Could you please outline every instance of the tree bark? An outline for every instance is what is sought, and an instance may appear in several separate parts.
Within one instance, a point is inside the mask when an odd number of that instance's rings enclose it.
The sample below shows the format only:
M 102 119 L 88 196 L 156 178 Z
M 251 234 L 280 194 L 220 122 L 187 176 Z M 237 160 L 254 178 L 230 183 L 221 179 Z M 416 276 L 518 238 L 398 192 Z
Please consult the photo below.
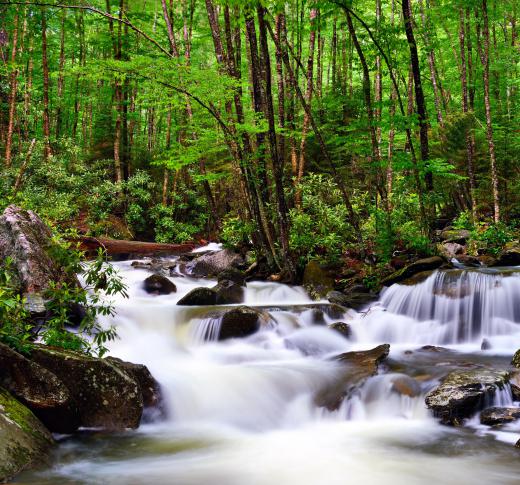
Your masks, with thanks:
M 14 17 L 13 34 L 11 57 L 11 68 L 10 79 L 9 102 L 8 100 L 9 108 L 9 114 L 5 150 L 5 165 L 10 168 L 12 160 L 12 145 L 14 130 L 16 111 L 17 80 L 18 72 L 16 65 L 18 34 L 19 14 L 18 16 L 18 10 Z
M 43 81 L 43 125 L 44 147 L 44 158 L 47 160 L 52 154 L 50 143 L 50 126 L 49 93 L 49 70 L 47 52 L 47 33 L 46 10 L 42 8 L 42 18 L 41 22 L 42 30 L 42 59 Z

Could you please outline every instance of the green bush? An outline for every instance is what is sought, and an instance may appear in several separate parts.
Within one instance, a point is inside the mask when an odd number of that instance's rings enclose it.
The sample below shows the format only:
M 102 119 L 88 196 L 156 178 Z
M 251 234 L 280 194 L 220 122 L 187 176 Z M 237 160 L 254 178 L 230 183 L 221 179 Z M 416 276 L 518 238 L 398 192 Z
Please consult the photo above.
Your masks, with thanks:
M 253 221 L 244 221 L 238 217 L 231 216 L 226 218 L 222 222 L 220 237 L 220 241 L 223 243 L 224 247 L 230 248 L 234 248 L 245 245 L 249 245 L 255 228 Z

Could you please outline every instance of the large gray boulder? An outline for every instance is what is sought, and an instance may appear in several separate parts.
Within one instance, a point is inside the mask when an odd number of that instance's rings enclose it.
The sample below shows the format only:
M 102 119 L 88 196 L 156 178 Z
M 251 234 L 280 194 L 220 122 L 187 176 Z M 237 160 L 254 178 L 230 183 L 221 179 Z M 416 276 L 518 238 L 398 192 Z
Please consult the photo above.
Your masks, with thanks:
M 381 281 L 382 286 L 391 286 L 391 285 L 405 280 L 420 272 L 437 269 L 442 266 L 445 262 L 444 258 L 437 256 L 433 256 L 433 257 L 421 259 L 413 263 L 390 275 Z
M 143 413 L 143 396 L 141 388 L 135 379 L 108 360 L 96 358 L 75 352 L 53 348 L 38 346 L 31 351 L 31 360 L 55 374 L 68 388 L 77 405 L 81 426 L 88 427 L 95 427 L 114 430 L 138 427 Z
M 23 470 L 40 463 L 44 460 L 53 444 L 53 439 L 49 432 L 30 410 L 17 401 L 4 389 L 0 388 L 0 482 L 4 482 L 10 479 Z
M 215 276 L 224 271 L 234 268 L 242 268 L 245 264 L 245 259 L 239 254 L 229 249 L 225 249 L 219 251 L 208 253 L 198 257 L 187 263 L 185 267 L 186 272 L 191 275 L 200 277 Z
M 444 424 L 457 425 L 483 408 L 495 394 L 498 390 L 503 388 L 510 378 L 510 371 L 479 368 L 481 369 L 459 370 L 450 373 L 442 380 L 439 386 L 427 394 L 425 400 L 427 407 L 433 410 L 435 416 L 439 417 Z
M 16 206 L 12 205 L 7 207 L 0 218 L 0 261 L 4 261 L 9 257 L 12 261 L 12 267 L 14 271 L 17 285 L 22 293 L 40 293 L 46 290 L 51 282 L 67 281 L 74 284 L 78 283 L 75 277 L 67 275 L 53 257 L 52 253 L 54 246 L 51 239 L 51 231 L 34 212 L 23 210 Z
M 0 343 L 0 386 L 7 390 L 34 413 L 45 425 L 51 432 L 66 433 L 72 433 L 79 427 L 80 423 L 76 405 L 68 389 L 58 377 L 52 372 L 32 361 L 8 347 Z

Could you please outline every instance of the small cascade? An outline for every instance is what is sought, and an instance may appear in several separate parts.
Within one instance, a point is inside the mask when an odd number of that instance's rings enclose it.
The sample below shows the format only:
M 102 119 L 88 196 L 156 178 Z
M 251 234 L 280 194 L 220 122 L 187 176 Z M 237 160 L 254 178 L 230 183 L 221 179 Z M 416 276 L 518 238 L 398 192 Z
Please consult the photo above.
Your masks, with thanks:
M 196 321 L 192 324 L 192 328 L 191 332 L 193 341 L 196 342 L 201 343 L 205 341 L 214 341 L 218 340 L 222 322 L 222 315 L 216 315 L 214 316 L 210 316 Z
M 378 306 L 370 311 L 360 324 L 355 327 L 356 336 L 361 341 L 387 341 L 391 343 L 403 343 L 445 345 L 463 343 L 480 343 L 484 337 L 510 336 L 520 333 L 520 271 L 449 270 L 435 272 L 423 281 L 413 285 L 397 284 L 390 287 L 383 292 Z

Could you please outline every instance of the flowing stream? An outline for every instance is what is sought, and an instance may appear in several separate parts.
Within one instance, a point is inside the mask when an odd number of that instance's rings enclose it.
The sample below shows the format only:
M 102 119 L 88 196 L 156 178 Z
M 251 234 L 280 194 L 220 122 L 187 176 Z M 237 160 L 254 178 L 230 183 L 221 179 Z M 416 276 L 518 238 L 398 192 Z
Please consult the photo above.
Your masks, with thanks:
M 384 291 L 378 302 L 362 313 L 350 311 L 336 319 L 319 313 L 302 288 L 264 282 L 248 282 L 244 304 L 266 308 L 273 318 L 269 326 L 248 338 L 216 342 L 220 319 L 208 315 L 209 308 L 176 306 L 178 300 L 196 286 L 213 286 L 216 282 L 177 275 L 171 278 L 177 286 L 177 293 L 165 296 L 146 295 L 141 283 L 150 273 L 123 262 L 117 264 L 129 287 L 130 300 L 116 300 L 117 314 L 114 320 L 120 338 L 111 344 L 110 353 L 125 360 L 146 364 L 163 388 L 168 418 L 143 424 L 138 430 L 114 434 L 86 430 L 72 437 L 62 437 L 49 466 L 21 475 L 16 482 L 29 484 L 214 485 L 429 484 L 454 484 L 473 483 L 518 484 L 520 479 L 519 451 L 512 446 L 520 437 L 520 425 L 508 425 L 496 431 L 478 424 L 478 418 L 463 428 L 442 427 L 425 407 L 424 396 L 450 369 L 472 361 L 506 368 L 511 356 L 520 346 L 520 272 L 513 270 L 453 270 L 437 272 L 413 285 L 395 285 Z M 368 349 L 382 343 L 391 343 L 390 362 L 333 412 L 316 405 L 316 394 L 337 381 L 341 366 L 329 358 L 350 350 Z M 326 326 L 335 321 L 347 322 L 352 328 L 351 340 Z M 394 382 L 413 377 L 415 393 L 396 393 Z M 495 404 L 513 405 L 508 388 L 495 396 Z M 435 344 L 452 350 L 432 352 L 420 347 Z M 480 350 L 484 339 L 487 350 Z

